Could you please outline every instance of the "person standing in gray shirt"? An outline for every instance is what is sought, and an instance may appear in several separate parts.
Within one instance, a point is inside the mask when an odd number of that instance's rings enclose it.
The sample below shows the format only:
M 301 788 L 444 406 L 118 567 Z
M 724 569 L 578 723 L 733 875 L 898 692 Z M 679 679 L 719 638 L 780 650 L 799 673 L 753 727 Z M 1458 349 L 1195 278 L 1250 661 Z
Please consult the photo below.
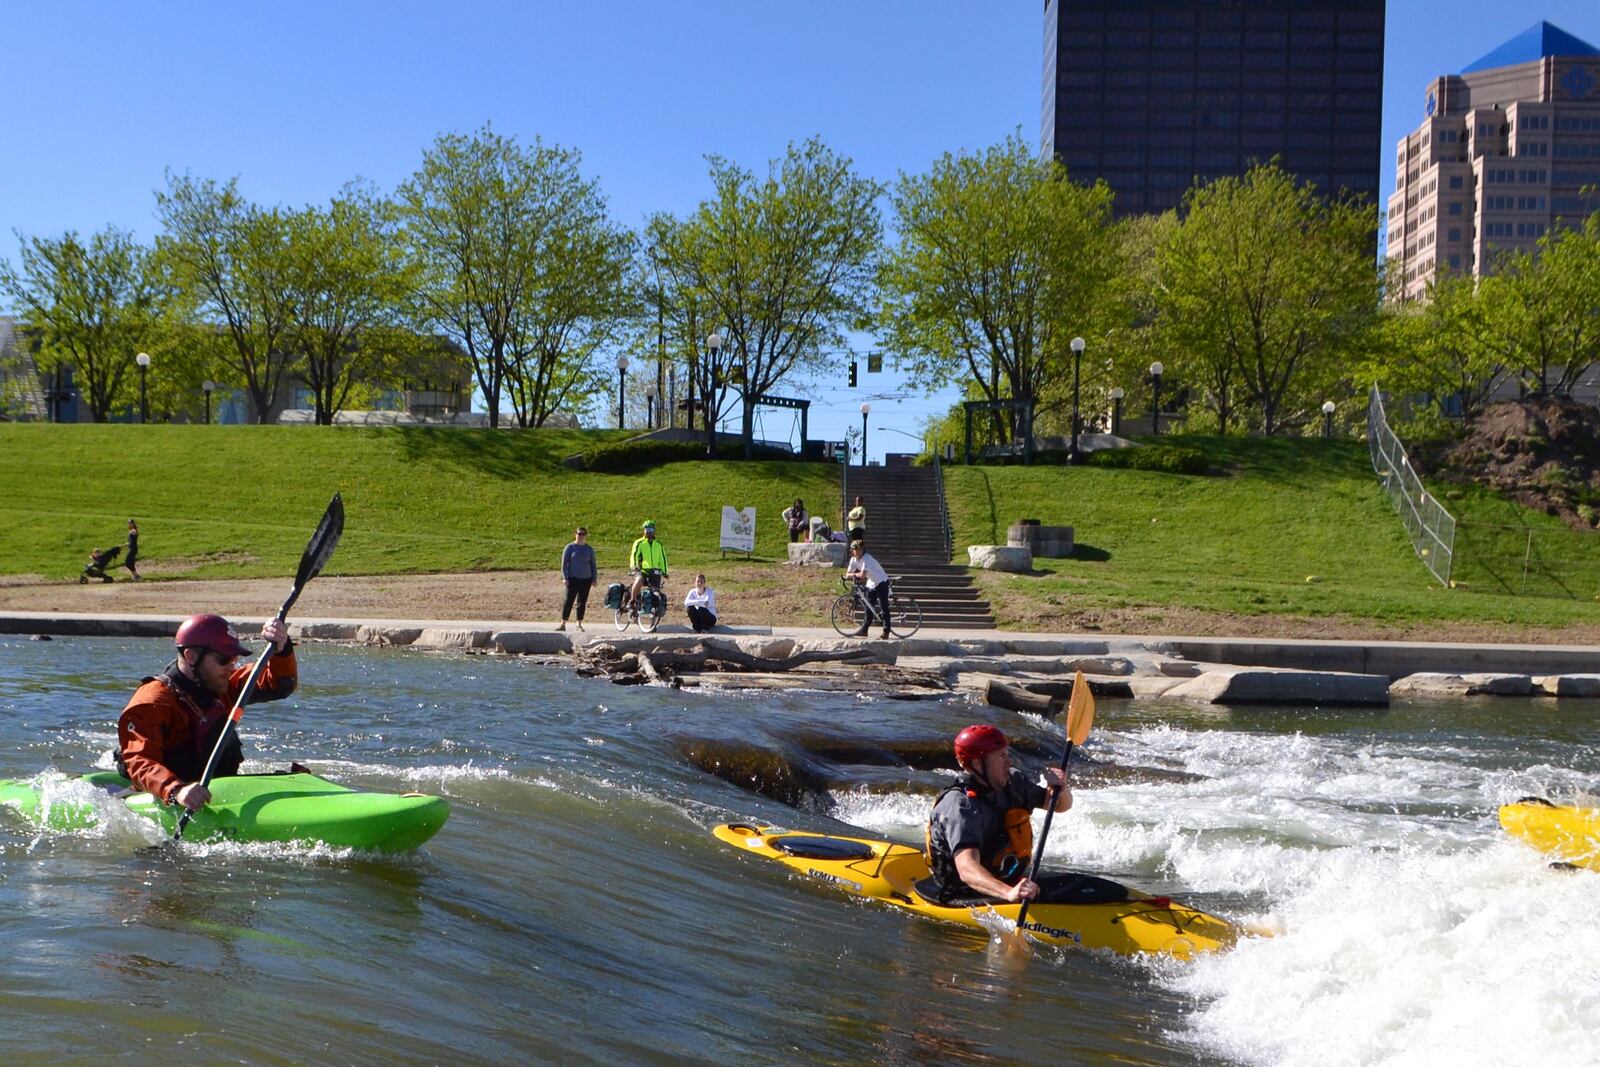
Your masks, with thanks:
M 594 551 L 587 541 L 587 529 L 581 526 L 575 530 L 573 542 L 564 547 L 560 569 L 566 586 L 561 622 L 555 629 L 565 630 L 567 622 L 576 603 L 576 629 L 582 631 L 588 596 L 597 574 L 596 561 Z

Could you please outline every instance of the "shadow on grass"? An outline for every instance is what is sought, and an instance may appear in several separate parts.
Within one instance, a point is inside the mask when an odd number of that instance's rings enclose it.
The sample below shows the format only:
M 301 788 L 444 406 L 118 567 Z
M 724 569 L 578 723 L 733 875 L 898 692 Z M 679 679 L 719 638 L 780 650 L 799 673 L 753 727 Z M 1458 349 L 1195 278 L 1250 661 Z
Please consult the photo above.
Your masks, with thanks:
M 1193 448 L 1203 452 L 1209 465 L 1226 473 L 1246 472 L 1276 481 L 1297 482 L 1311 473 L 1323 477 L 1329 474 L 1360 477 L 1371 472 L 1367 449 L 1360 442 L 1345 440 L 1328 441 L 1312 437 L 1259 437 L 1187 434 L 1183 435 L 1143 436 L 1134 439 L 1143 444 Z
M 533 469 L 552 470 L 559 468 L 561 457 L 555 454 L 582 448 L 564 449 L 561 444 L 574 445 L 565 434 L 541 436 L 544 431 L 521 431 L 447 427 L 408 427 L 377 430 L 381 436 L 390 438 L 407 461 L 462 468 L 502 480 L 518 479 Z
M 1076 560 L 1090 562 L 1106 562 L 1112 558 L 1112 554 L 1107 550 L 1080 542 L 1075 544 L 1074 550 L 1070 558 Z

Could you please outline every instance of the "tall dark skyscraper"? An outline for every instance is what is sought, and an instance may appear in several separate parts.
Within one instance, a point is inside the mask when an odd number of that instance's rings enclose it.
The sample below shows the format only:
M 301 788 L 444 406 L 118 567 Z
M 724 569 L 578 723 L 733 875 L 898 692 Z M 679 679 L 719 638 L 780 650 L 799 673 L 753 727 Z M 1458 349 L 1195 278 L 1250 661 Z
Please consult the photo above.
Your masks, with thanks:
M 1177 205 L 1193 182 L 1246 171 L 1253 162 L 1280 157 L 1283 167 L 1324 192 L 1346 189 L 1379 203 L 1385 0 L 1046 0 L 1042 124 L 1043 149 L 1061 159 L 1074 179 L 1087 182 L 1103 177 L 1115 190 L 1117 216 L 1163 211 Z

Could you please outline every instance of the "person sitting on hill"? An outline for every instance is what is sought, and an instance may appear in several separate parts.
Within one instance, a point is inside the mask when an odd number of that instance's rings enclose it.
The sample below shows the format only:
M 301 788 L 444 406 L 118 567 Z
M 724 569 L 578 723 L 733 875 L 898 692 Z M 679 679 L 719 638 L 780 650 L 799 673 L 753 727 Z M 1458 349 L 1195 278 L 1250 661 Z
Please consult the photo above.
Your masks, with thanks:
M 160 676 L 145 678 L 119 716 L 116 767 L 136 786 L 166 803 L 176 803 L 194 811 L 210 800 L 209 790 L 200 783 L 214 747 L 251 672 L 252 664 L 237 662 L 251 653 L 232 632 L 226 619 L 214 614 L 198 614 L 187 618 L 175 634 L 177 657 Z M 281 699 L 293 694 L 297 684 L 297 666 L 287 626 L 275 618 L 262 627 L 261 638 L 274 644 L 273 653 L 251 696 L 251 703 Z M 242 762 L 242 748 L 235 730 L 219 754 L 214 776 L 236 775 Z
M 782 517 L 788 526 L 790 543 L 800 542 L 807 533 L 808 522 L 806 510 L 802 498 L 796 498 L 792 506 L 782 512 Z

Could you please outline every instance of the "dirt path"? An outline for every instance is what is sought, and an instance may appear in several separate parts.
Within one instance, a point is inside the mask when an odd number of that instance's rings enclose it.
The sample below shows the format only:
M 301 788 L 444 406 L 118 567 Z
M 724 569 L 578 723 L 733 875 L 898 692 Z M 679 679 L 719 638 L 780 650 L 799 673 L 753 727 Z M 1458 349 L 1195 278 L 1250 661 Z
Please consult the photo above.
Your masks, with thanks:
M 1389 624 L 1366 620 L 1234 615 L 1174 607 L 1108 609 L 1055 609 L 1011 622 L 1010 629 L 1041 632 L 1366 640 L 1401 640 L 1580 645 L 1600 645 L 1600 626 L 1541 629 L 1485 623 Z M 323 577 L 310 584 L 294 609 L 297 617 L 502 621 L 553 624 L 559 617 L 562 584 L 554 572 L 491 572 L 487 573 L 359 577 Z M 0 611 L 183 615 L 203 609 L 250 619 L 271 615 L 288 591 L 285 579 L 149 581 L 81 584 L 28 576 L 0 577 Z M 738 595 L 719 595 L 725 622 L 735 625 L 827 627 L 826 598 L 814 582 L 795 582 L 792 571 L 774 576 L 773 568 L 731 567 L 728 578 L 752 584 Z M 591 596 L 590 617 L 603 616 L 601 588 Z M 682 595 L 670 593 L 675 614 Z

